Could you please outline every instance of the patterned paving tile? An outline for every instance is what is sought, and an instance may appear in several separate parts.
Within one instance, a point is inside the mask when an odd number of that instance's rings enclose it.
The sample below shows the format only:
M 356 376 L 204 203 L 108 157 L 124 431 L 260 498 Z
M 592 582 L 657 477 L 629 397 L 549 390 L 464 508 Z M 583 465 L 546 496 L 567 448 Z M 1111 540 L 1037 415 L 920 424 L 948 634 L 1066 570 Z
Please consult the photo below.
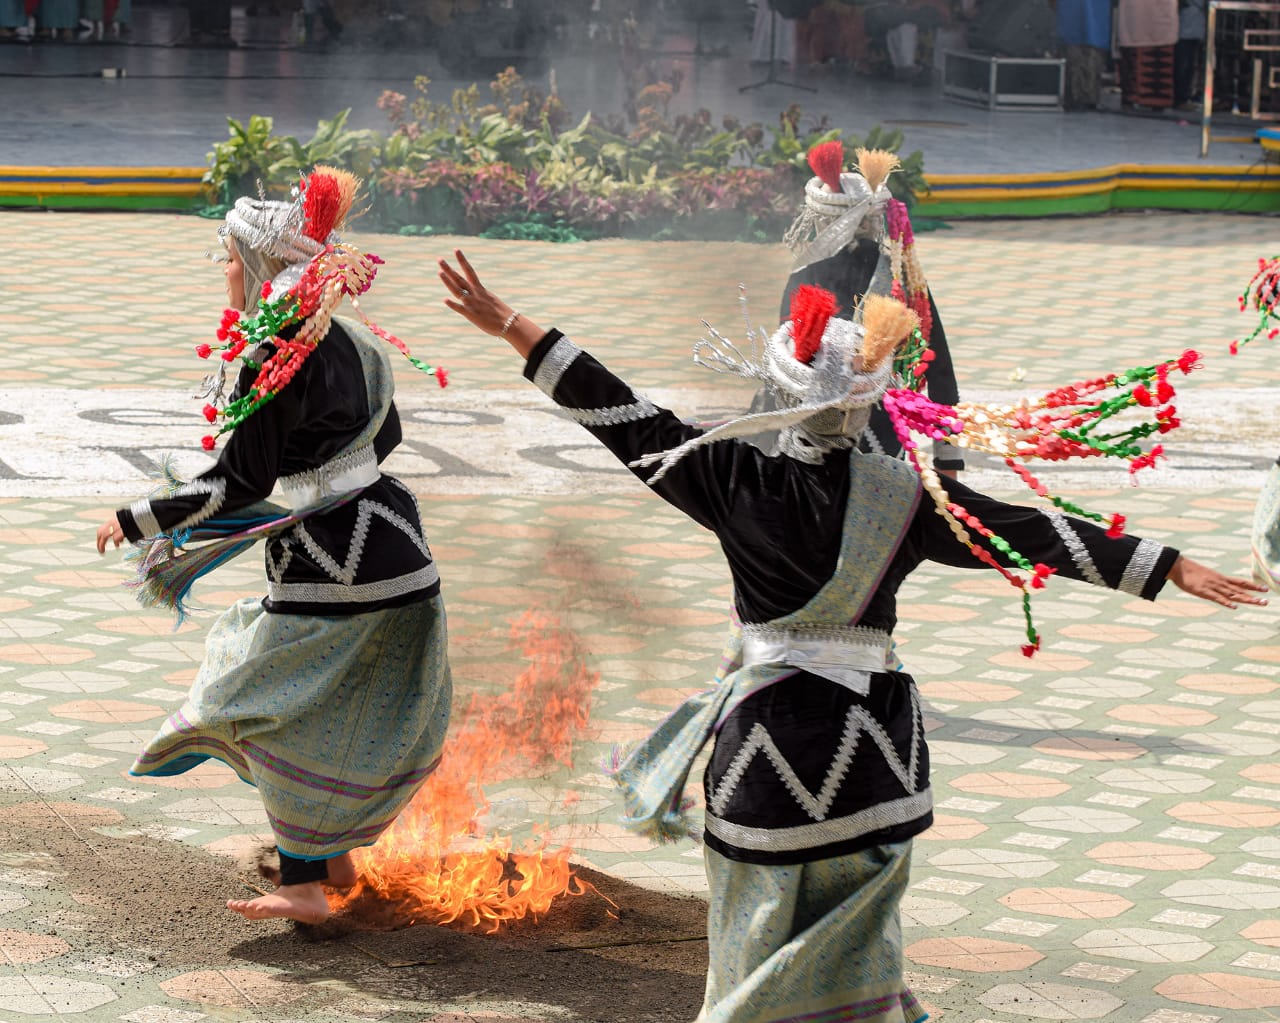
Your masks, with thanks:
M 1032 663 L 1017 654 L 1017 612 L 1004 585 L 972 572 L 925 566 L 903 589 L 902 651 L 927 697 L 938 812 L 935 828 L 916 845 L 913 887 L 903 908 L 910 966 L 937 1019 L 952 1023 L 1063 1019 L 1192 1023 L 1280 1018 L 1280 789 L 1280 645 L 1272 609 L 1233 615 L 1169 594 L 1152 604 L 1063 584 L 1047 590 L 1038 610 L 1047 650 Z M 211 765 L 176 779 L 127 780 L 132 754 L 191 682 L 208 616 L 174 631 L 161 614 L 136 611 L 115 558 L 101 560 L 88 548 L 96 522 L 122 499 L 146 489 L 146 472 L 169 448 L 199 466 L 186 396 L 203 368 L 189 353 L 220 303 L 219 281 L 200 256 L 213 240 L 209 223 L 176 217 L 9 216 L 6 223 L 25 261 L 0 267 L 0 279 L 27 298 L 0 326 L 0 805 L 8 815 L 59 815 L 107 835 L 151 835 L 238 856 L 263 840 L 261 806 L 227 769 Z M 418 493 L 446 582 L 457 684 L 464 693 L 508 685 L 518 669 L 506 637 L 510 621 L 535 601 L 553 608 L 579 636 L 603 680 L 573 769 L 503 782 L 490 795 L 513 818 L 537 817 L 589 865 L 663 890 L 703 892 L 700 858 L 690 846 L 654 848 L 622 830 L 599 764 L 614 743 L 633 740 L 703 681 L 718 651 L 730 585 L 715 545 L 544 413 L 505 352 L 462 329 L 438 309 L 431 259 L 441 241 L 378 237 L 388 286 L 370 296 L 374 315 L 455 372 L 448 392 L 404 371 L 398 376 L 411 450 L 395 465 Z M 1275 232 L 1263 218 L 1157 217 L 965 225 L 921 239 L 967 391 L 1004 393 L 1146 360 L 1184 344 L 1212 351 L 1240 329 L 1232 296 Z M 743 405 L 744 390 L 691 368 L 686 357 L 702 316 L 738 333 L 737 282 L 747 283 L 754 318 L 768 320 L 787 264 L 781 251 L 743 246 L 609 243 L 558 248 L 467 240 L 480 270 L 538 320 L 559 322 L 652 394 L 703 415 Z M 143 963 L 105 945 L 81 954 L 92 918 L 77 909 L 46 864 L 0 853 L 0 1013 L 165 1023 L 202 1020 L 411 1018 L 355 991 L 321 1011 L 302 977 L 254 967 L 180 973 Z M 1187 486 L 1130 488 L 1113 474 L 1093 477 L 1091 501 L 1125 508 L 1135 531 L 1173 543 L 1226 570 L 1243 566 L 1257 467 L 1241 475 L 1179 477 Z M 1274 454 L 1272 424 L 1250 417 L 1278 384 L 1274 360 L 1250 352 L 1247 360 L 1211 359 L 1196 384 L 1221 407 L 1241 410 L 1243 442 Z M 220 570 L 198 593 L 211 609 L 260 590 L 260 568 L 249 557 Z M 535 430 L 556 452 L 522 452 L 520 475 L 505 467 L 512 438 Z M 1194 299 L 1170 307 L 1170 281 L 1196 281 Z M 457 1019 L 466 1007 L 440 1006 L 411 1017 Z M 1209 429 L 1198 453 L 1229 460 Z

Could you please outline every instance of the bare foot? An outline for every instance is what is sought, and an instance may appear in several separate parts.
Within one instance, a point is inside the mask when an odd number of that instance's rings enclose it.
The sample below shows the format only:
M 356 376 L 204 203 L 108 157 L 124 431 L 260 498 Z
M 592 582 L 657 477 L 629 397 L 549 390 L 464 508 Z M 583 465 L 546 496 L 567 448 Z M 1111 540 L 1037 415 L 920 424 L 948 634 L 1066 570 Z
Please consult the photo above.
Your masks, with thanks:
M 328 873 L 327 880 L 322 882 L 328 886 L 339 889 L 347 889 L 352 887 L 357 883 L 358 874 L 350 853 L 343 853 L 327 860 L 326 865 Z
M 250 920 L 285 918 L 308 924 L 320 924 L 331 914 L 327 899 L 319 881 L 304 884 L 283 886 L 273 893 L 250 900 L 229 900 L 226 907 Z

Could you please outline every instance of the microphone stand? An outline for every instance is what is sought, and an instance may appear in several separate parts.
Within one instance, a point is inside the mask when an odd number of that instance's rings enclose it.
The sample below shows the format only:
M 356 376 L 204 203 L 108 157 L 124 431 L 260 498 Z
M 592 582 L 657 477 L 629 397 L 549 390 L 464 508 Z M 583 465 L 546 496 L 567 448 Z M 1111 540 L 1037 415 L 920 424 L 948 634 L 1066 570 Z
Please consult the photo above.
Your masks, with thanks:
M 769 39 L 769 55 L 768 70 L 765 78 L 759 81 L 745 85 L 738 89 L 742 93 L 768 85 L 776 84 L 808 92 L 818 92 L 816 88 L 789 81 L 782 80 L 777 77 L 776 35 L 778 15 L 768 0 L 757 0 L 769 7 L 770 24 Z

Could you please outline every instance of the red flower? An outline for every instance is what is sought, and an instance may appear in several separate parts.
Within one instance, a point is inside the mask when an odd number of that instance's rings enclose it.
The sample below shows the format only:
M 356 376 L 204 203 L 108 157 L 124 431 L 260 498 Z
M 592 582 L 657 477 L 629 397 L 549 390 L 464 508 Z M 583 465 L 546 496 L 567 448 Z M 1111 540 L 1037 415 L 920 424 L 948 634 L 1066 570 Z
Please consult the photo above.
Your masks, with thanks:
M 207 435 L 201 438 L 201 442 L 202 448 L 207 451 L 212 451 L 215 446 L 215 439 L 212 435 Z
M 448 371 L 443 367 L 437 366 L 434 370 L 434 374 L 438 381 L 441 388 L 446 387 L 448 383 Z
M 212 354 L 212 347 L 207 344 L 200 344 L 195 347 L 195 351 L 198 356 L 203 359 L 207 359 Z
M 1042 563 L 1036 563 L 1034 567 L 1034 575 L 1031 581 L 1031 587 L 1034 589 L 1044 589 L 1045 581 L 1058 570 Z
M 1041 648 L 1041 638 L 1037 633 L 1033 642 L 1022 645 L 1021 651 L 1025 657 L 1030 658 Z
M 1132 396 L 1138 404 L 1145 407 L 1149 407 L 1156 404 L 1151 394 L 1143 384 L 1138 384 L 1133 389 Z
M 217 409 L 210 404 L 206 404 L 201 411 L 208 422 L 213 423 L 217 417 Z
M 269 299 L 272 293 L 272 285 L 270 281 L 267 281 L 263 283 L 261 290 L 261 299 L 265 301 L 265 300 Z
M 1200 366 L 1201 362 L 1201 357 L 1199 353 L 1193 349 L 1187 349 L 1179 358 L 1177 361 L 1178 368 L 1185 374 L 1189 373 Z
M 1116 513 L 1112 517 L 1107 529 L 1106 534 L 1109 538 L 1115 539 L 1124 535 L 1124 529 L 1126 518 L 1123 514 Z

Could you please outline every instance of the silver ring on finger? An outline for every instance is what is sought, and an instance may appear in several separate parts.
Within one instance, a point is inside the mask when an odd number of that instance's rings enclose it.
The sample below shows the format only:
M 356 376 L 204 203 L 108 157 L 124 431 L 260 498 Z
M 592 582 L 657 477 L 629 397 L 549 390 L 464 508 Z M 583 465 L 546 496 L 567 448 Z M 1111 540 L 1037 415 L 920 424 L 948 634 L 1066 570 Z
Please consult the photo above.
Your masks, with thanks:
M 468 289 L 464 288 L 460 290 L 461 296 L 465 298 L 470 297 L 471 293 Z

